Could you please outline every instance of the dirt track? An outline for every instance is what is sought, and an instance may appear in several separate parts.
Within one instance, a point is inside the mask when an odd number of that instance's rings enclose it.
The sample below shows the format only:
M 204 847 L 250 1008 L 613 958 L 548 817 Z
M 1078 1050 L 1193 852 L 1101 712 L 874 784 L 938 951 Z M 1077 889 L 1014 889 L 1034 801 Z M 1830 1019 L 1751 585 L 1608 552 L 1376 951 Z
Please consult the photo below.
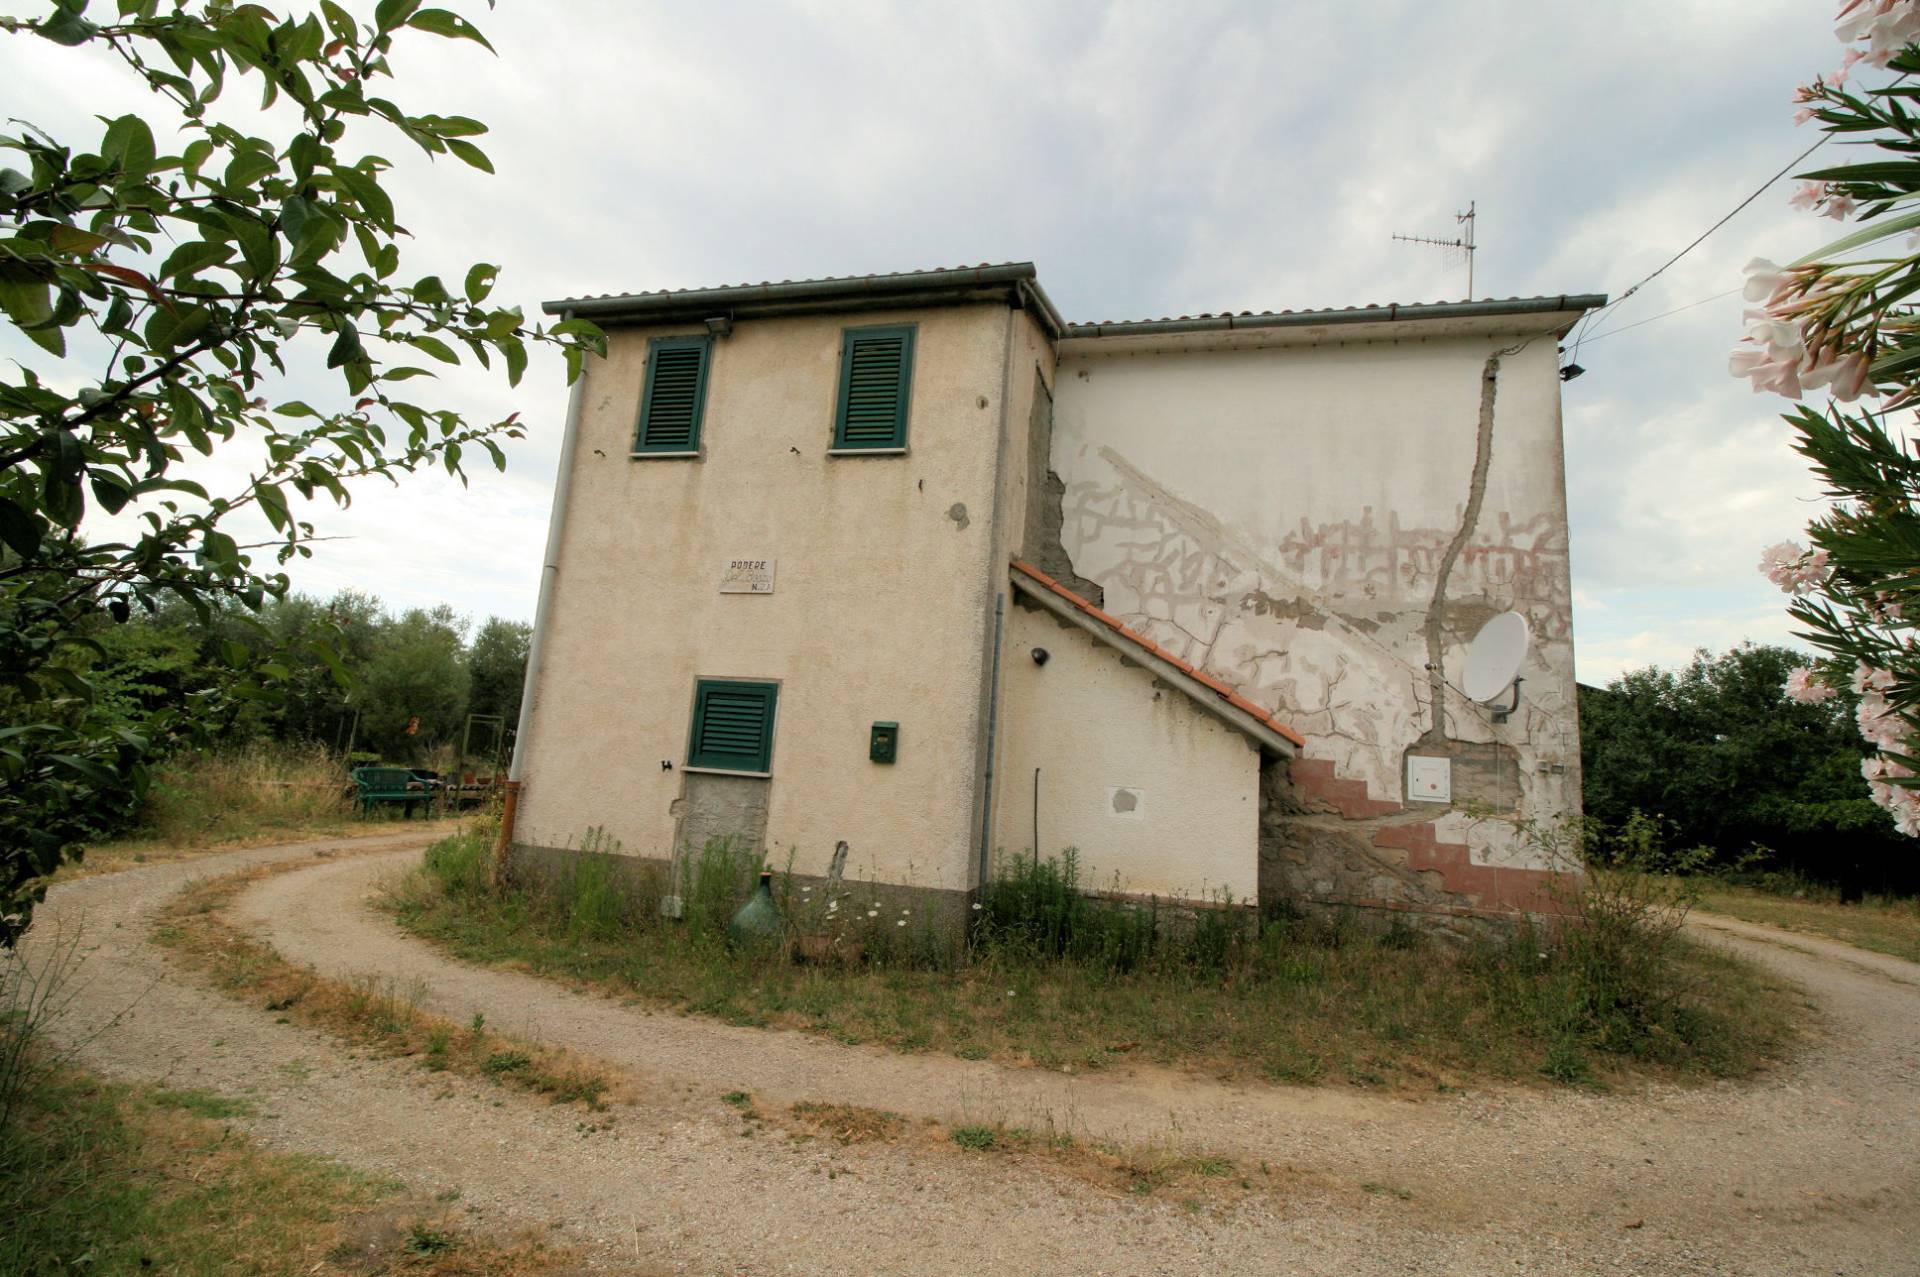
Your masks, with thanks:
M 405 936 L 364 903 L 376 880 L 412 859 L 418 835 L 259 849 L 64 884 L 54 890 L 36 932 L 85 922 L 87 985 L 62 1033 L 83 1038 L 130 1004 L 132 1011 L 85 1047 L 85 1062 L 108 1073 L 255 1096 L 261 1114 L 247 1124 L 263 1140 L 395 1174 L 426 1191 L 457 1187 L 481 1225 L 551 1225 L 615 1270 L 751 1273 L 1559 1273 L 1920 1274 L 1920 967 L 1815 938 L 1714 918 L 1702 931 L 1797 980 L 1821 1007 L 1829 1032 L 1761 1083 L 1611 1095 L 1499 1088 L 1414 1102 L 1345 1090 L 1226 1086 L 1147 1069 L 1082 1077 L 834 1044 L 804 1035 L 735 1028 L 578 995 L 538 978 L 466 967 Z M 429 1008 L 573 1047 L 621 1065 L 642 1079 L 644 1098 L 600 1131 L 574 1111 L 393 1062 L 356 1059 L 335 1041 L 204 989 L 146 941 L 152 914 L 190 880 L 334 846 L 337 860 L 266 880 L 241 898 L 236 918 L 293 958 L 335 975 L 378 974 L 414 986 Z M 796 1100 L 854 1103 L 947 1120 L 1064 1127 L 1080 1138 L 1161 1141 L 1274 1169 L 1273 1187 L 1222 1207 L 1114 1196 L 1043 1162 L 906 1143 L 839 1147 L 741 1135 L 742 1122 L 717 1096 L 752 1090 L 768 1108 Z

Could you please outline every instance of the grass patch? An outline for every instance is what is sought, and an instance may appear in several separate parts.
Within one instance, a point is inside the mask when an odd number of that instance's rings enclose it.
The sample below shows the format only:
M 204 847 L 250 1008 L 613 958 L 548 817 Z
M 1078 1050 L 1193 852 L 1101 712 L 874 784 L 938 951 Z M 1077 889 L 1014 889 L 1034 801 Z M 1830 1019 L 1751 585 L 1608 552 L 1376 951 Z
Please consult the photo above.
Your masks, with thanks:
M 430 1277 L 491 1273 L 527 1276 L 571 1269 L 577 1257 L 535 1239 L 511 1241 L 471 1235 L 434 1216 L 432 1206 L 395 1199 L 399 1187 L 315 1158 L 268 1152 L 216 1119 L 245 1112 L 245 1106 L 202 1091 L 177 1091 L 109 1083 L 70 1067 L 43 1071 L 23 1094 L 0 1140 L 0 1273 L 93 1273 L 106 1277 L 160 1272 L 195 1277 L 237 1274 L 333 1274 L 407 1273 Z M 432 1250 L 408 1245 L 409 1235 L 438 1239 Z
M 250 869 L 195 884 L 169 904 L 155 933 L 156 941 L 211 978 L 222 991 L 384 1055 L 415 1058 L 426 1070 L 455 1072 L 542 1095 L 557 1103 L 577 1103 L 599 1111 L 615 1087 L 613 1071 L 566 1050 L 524 1042 L 487 1030 L 478 1014 L 466 1028 L 420 1010 L 412 997 L 391 982 L 331 980 L 285 960 L 271 947 L 227 923 L 222 912 L 246 886 L 271 874 L 311 865 L 305 861 Z
M 55 881 L 117 872 L 143 864 L 179 860 L 221 851 L 302 839 L 365 836 L 413 826 L 425 832 L 453 832 L 458 826 L 451 821 L 403 821 L 396 806 L 381 806 L 369 817 L 360 817 L 349 795 L 353 787 L 342 761 L 319 745 L 258 744 L 244 748 L 198 755 L 181 754 L 161 765 L 131 831 L 87 848 L 82 859 L 63 866 Z
M 1836 895 L 1812 893 L 1799 897 L 1712 881 L 1701 888 L 1700 908 L 1747 921 L 1825 936 L 1868 950 L 1920 963 L 1920 898 L 1870 896 L 1857 903 L 1841 903 Z
M 1315 919 L 1220 909 L 1183 924 L 1154 906 L 1105 907 L 1080 893 L 1072 858 L 1011 867 L 986 894 L 970 933 L 955 938 L 851 888 L 824 909 L 852 922 L 836 935 L 860 960 L 793 963 L 776 947 L 737 952 L 724 943 L 724 920 L 752 874 L 702 856 L 685 874 L 682 921 L 660 917 L 665 883 L 603 857 L 583 857 L 574 871 L 496 895 L 487 879 L 487 838 L 476 832 L 439 842 L 387 902 L 404 927 L 471 961 L 508 965 L 731 1023 L 794 1028 L 838 1040 L 1085 1072 L 1136 1059 L 1231 1078 L 1438 1090 L 1468 1078 L 1538 1079 L 1584 1086 L 1643 1076 L 1745 1077 L 1789 1042 L 1800 1003 L 1753 965 L 1690 943 L 1678 931 L 1687 902 L 1657 878 L 1597 872 L 1577 927 L 1540 928 L 1463 945 L 1405 930 L 1369 931 L 1352 916 Z M 820 900 L 804 903 L 784 880 L 779 892 L 810 934 L 822 924 Z
M 899 1114 L 881 1110 L 843 1104 L 799 1102 L 791 1106 L 790 1113 L 798 1123 L 841 1144 L 876 1142 L 891 1142 L 901 1134 L 906 1120 Z
M 950 1141 L 958 1147 L 973 1151 L 988 1151 L 1000 1142 L 1000 1132 L 992 1126 L 977 1124 L 971 1124 L 951 1128 L 948 1133 Z

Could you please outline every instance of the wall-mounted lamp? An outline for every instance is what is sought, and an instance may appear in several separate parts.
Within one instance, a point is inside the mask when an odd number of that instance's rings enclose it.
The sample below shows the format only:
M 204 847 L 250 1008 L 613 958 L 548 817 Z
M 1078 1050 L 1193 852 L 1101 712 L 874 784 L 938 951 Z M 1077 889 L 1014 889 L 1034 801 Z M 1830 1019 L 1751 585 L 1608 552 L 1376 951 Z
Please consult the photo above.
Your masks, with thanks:
M 1031 652 L 1031 656 L 1034 662 L 1038 666 L 1044 666 L 1049 659 L 1050 655 L 1047 649 L 1040 647 L 1034 647 Z
M 1569 363 L 1559 370 L 1560 379 L 1564 382 L 1570 381 L 1584 374 L 1586 370 L 1576 363 Z
M 709 318 L 704 321 L 707 330 L 710 336 L 721 338 L 729 336 L 732 331 L 732 320 L 730 316 L 718 316 Z

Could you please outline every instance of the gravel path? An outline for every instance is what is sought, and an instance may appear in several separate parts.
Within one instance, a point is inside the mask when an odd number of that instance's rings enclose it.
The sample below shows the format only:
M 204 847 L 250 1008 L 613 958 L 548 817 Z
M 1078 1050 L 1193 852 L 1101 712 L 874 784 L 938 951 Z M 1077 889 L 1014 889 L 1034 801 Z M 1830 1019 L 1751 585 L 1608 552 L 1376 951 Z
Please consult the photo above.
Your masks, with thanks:
M 36 933 L 82 924 L 90 953 L 83 992 L 61 1033 L 91 1040 L 84 1061 L 108 1073 L 254 1096 L 261 1112 L 248 1126 L 271 1144 L 326 1153 L 430 1191 L 454 1187 L 482 1226 L 549 1225 L 614 1271 L 713 1273 L 1385 1273 L 1920 1274 L 1920 967 L 1815 938 L 1714 917 L 1701 932 L 1801 983 L 1826 1017 L 1821 1038 L 1759 1084 L 1649 1089 L 1626 1097 L 1502 1087 L 1414 1102 L 1346 1090 L 1225 1085 L 1146 1068 L 1081 1076 L 837 1045 L 806 1035 L 729 1027 L 576 993 L 539 978 L 464 966 L 405 936 L 365 902 L 378 881 L 417 856 L 418 834 L 388 839 L 293 845 L 150 867 L 55 887 Z M 377 974 L 417 988 L 425 1006 L 605 1057 L 641 1078 L 642 1099 L 604 1130 L 574 1111 L 393 1062 L 358 1059 L 331 1039 L 204 989 L 145 941 L 153 913 L 192 879 L 304 855 L 335 846 L 332 862 L 264 880 L 240 898 L 235 918 L 292 958 L 338 976 Z M 749 1139 L 719 1094 L 749 1089 L 769 1108 L 797 1100 L 855 1103 L 944 1120 L 1064 1127 L 1080 1137 L 1166 1142 L 1276 1169 L 1275 1187 L 1218 1207 L 1117 1196 L 1037 1159 L 967 1153 L 908 1140 L 892 1145 L 792 1144 L 774 1132 Z

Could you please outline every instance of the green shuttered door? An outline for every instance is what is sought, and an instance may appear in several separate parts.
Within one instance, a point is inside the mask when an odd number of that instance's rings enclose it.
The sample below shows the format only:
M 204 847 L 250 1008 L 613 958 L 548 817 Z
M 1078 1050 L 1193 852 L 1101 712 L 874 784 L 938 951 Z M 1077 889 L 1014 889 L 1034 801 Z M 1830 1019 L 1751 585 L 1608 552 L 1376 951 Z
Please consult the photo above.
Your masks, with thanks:
M 835 449 L 870 449 L 905 447 L 912 364 L 914 330 L 910 327 L 850 329 L 844 335 L 840 390 L 834 442 Z
M 778 688 L 776 684 L 709 680 L 698 682 L 688 765 L 751 772 L 769 772 L 772 734 Z
M 655 339 L 651 344 L 635 452 L 697 452 L 711 342 L 705 337 Z

